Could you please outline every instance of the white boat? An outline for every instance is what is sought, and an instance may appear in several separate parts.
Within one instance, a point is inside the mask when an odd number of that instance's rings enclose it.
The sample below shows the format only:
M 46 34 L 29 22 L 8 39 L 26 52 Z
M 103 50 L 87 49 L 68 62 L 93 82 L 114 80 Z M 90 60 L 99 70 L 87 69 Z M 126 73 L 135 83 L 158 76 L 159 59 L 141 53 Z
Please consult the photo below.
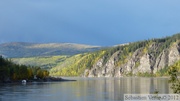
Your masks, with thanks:
M 26 83 L 26 80 L 22 80 L 22 83 Z

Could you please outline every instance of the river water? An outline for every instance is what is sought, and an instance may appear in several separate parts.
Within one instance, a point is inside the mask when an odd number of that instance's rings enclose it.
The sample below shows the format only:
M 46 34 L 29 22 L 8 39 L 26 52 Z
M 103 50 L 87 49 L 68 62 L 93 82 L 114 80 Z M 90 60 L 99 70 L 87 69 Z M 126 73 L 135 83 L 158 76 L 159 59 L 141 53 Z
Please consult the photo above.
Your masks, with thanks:
M 128 78 L 66 78 L 69 79 L 75 79 L 78 81 L 66 82 L 55 82 L 37 83 L 17 84 L 1 84 L 0 87 L 0 101 L 123 101 L 124 97 L 124 94 L 152 94 L 157 89 L 159 92 L 159 94 L 172 94 L 172 89 L 171 91 L 170 86 L 168 83 L 168 78 L 143 78 L 135 77 L 131 78 L 126 77 Z

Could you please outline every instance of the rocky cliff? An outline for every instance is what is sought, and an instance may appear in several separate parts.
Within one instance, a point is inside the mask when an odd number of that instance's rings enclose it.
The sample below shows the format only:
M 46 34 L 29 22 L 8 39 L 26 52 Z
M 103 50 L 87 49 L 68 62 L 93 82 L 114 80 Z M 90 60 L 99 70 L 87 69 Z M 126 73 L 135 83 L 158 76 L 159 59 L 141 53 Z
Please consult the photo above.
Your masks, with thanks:
M 172 65 L 179 60 L 180 60 L 180 41 L 177 40 L 176 42 L 172 42 L 167 48 L 163 47 L 162 49 L 162 47 L 165 43 L 154 42 L 150 42 L 150 44 L 143 47 L 137 49 L 129 55 L 126 56 L 123 63 L 117 65 L 120 60 L 121 54 L 122 52 L 119 50 L 113 53 L 107 61 L 107 62 L 104 63 L 105 56 L 101 58 L 93 65 L 91 69 L 86 69 L 83 76 L 90 77 L 118 77 L 130 74 L 136 75 L 139 73 L 146 73 L 153 74 L 171 65 Z

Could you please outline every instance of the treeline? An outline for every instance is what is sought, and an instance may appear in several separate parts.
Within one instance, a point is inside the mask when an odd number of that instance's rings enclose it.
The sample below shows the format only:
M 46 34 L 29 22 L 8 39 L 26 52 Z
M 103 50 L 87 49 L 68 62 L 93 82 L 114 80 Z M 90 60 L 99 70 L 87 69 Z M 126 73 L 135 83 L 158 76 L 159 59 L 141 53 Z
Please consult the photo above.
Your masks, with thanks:
M 35 67 L 23 65 L 14 64 L 14 63 L 7 59 L 4 59 L 1 55 L 0 57 L 0 82 L 15 81 L 24 79 L 28 80 L 32 80 L 34 77 L 35 75 L 38 78 L 43 79 L 43 78 L 48 76 L 49 74 L 50 73 L 46 70 L 44 70 L 39 67 Z

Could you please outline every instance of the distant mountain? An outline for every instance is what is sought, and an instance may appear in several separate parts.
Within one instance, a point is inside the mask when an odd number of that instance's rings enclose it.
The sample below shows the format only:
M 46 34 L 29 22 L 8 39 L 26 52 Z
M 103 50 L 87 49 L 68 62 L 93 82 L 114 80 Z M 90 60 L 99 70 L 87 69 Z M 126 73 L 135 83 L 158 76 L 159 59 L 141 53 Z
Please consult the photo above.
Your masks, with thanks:
M 68 43 L 49 43 L 45 44 L 33 43 L 17 42 L 14 42 L 10 43 L 6 43 L 0 44 L 0 55 L 4 56 L 5 57 L 13 58 L 18 57 L 27 57 L 42 56 L 46 56 L 63 55 L 73 55 L 81 53 L 90 52 L 95 51 L 100 49 L 102 47 L 97 46 L 93 46 L 80 44 Z

